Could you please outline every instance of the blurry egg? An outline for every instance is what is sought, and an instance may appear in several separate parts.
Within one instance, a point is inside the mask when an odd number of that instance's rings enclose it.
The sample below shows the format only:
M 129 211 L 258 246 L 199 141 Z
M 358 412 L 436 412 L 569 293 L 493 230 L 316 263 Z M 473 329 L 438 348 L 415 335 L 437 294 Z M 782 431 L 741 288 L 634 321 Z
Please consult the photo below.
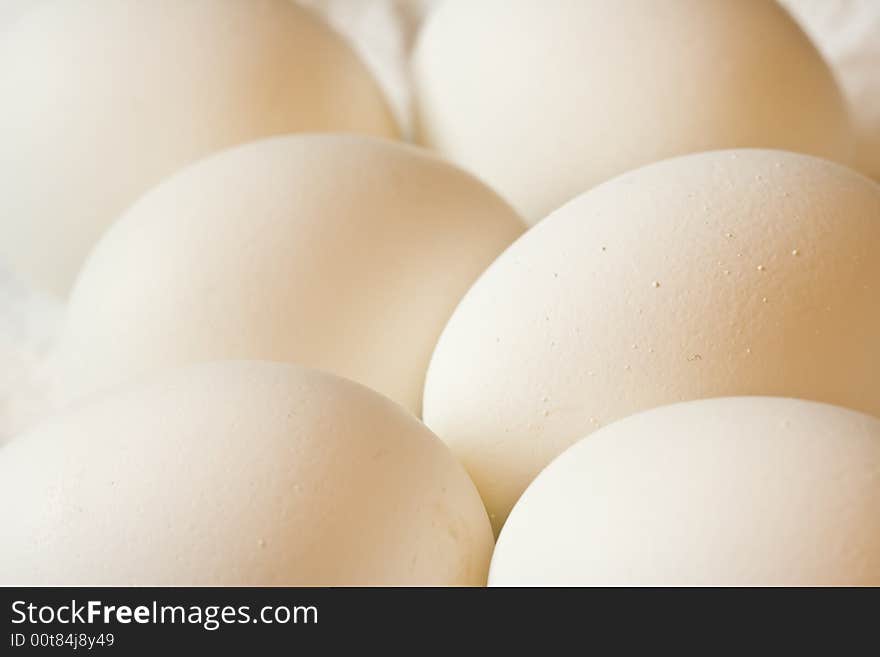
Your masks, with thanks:
M 90 247 L 109 224 L 141 194 L 183 166 L 220 149 L 275 134 L 327 130 L 394 136 L 397 129 L 378 86 L 345 42 L 310 12 L 287 0 L 60 0 L 41 4 L 4 32 L 0 41 L 0 144 L 0 176 L 4 191 L 0 198 L 0 256 L 24 277 L 57 294 L 65 294 Z
M 420 150 L 388 141 L 358 137 L 303 135 L 274 138 L 232 149 L 189 167 L 145 196 L 108 231 L 89 258 L 73 292 L 58 357 L 66 400 L 159 368 L 197 361 L 240 359 L 292 361 L 336 373 L 366 384 L 418 413 L 427 365 L 439 334 L 461 297 L 486 266 L 525 229 L 521 220 L 498 196 L 469 175 Z
M 48 0 L 0 0 L 0 33 L 11 25 L 29 10 L 35 6 L 40 2 L 44 2 Z
M 547 463 L 577 439 L 614 420 L 651 407 L 698 398 L 737 395 L 791 396 L 833 403 L 880 415 L 880 186 L 845 167 L 817 158 L 778 151 L 738 150 L 690 155 L 654 164 L 616 178 L 575 199 L 524 235 L 496 260 L 460 303 L 440 338 L 426 378 L 424 419 L 466 465 L 482 494 L 497 528 L 527 485 Z
M 856 137 L 854 164 L 862 171 L 880 181 L 880 63 L 880 4 L 875 0 L 780 0 L 781 4 L 788 9 L 812 38 L 833 69 L 847 98 Z
M 492 532 L 475 487 L 444 445 L 408 412 L 360 385 L 322 373 L 282 364 L 242 362 L 207 364 L 163 374 L 161 378 L 125 387 L 81 406 L 14 440 L 0 451 L 0 518 L 5 537 L 0 545 L 0 583 L 28 585 L 484 585 L 492 547 Z
M 418 109 L 419 139 L 486 180 L 533 222 L 596 184 L 638 166 L 669 157 L 698 151 L 739 147 L 767 147 L 806 152 L 847 162 L 853 142 L 844 101 L 827 66 L 790 16 L 772 0 L 733 2 L 726 0 L 556 0 L 550 3 L 537 0 L 447 0 L 431 14 L 420 36 L 413 64 Z
M 874 585 L 880 582 L 880 419 L 833 406 L 792 399 L 745 397 L 696 401 L 655 409 L 620 421 L 573 445 L 541 473 L 515 506 L 499 538 L 490 571 L 490 585 L 588 586 L 593 585 Z

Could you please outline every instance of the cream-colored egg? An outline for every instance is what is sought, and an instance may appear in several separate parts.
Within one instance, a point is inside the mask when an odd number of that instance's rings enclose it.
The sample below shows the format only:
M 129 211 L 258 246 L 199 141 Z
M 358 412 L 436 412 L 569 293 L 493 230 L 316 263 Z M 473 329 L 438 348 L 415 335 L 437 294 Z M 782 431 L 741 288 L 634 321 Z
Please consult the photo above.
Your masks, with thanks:
M 780 0 L 781 4 L 790 11 L 813 39 L 835 73 L 848 103 L 856 139 L 853 163 L 860 170 L 880 182 L 880 64 L 880 4 L 874 0 Z
M 541 473 L 517 503 L 499 538 L 490 571 L 490 585 L 790 585 L 880 585 L 880 419 L 833 406 L 791 399 L 743 397 L 696 401 L 664 407 L 630 417 L 593 434 L 567 450 Z
M 655 406 L 706 397 L 737 395 L 792 396 L 833 403 L 880 415 L 880 186 L 845 167 L 812 157 L 777 151 L 739 150 L 690 155 L 650 165 L 607 182 L 569 203 L 524 235 L 497 259 L 466 295 L 441 336 L 425 380 L 424 415 L 426 423 L 448 443 L 470 471 L 498 527 L 528 483 L 554 457 L 579 438 L 613 420 Z
M 9 585 L 484 585 L 493 544 L 491 528 L 475 487 L 444 445 L 407 411 L 360 385 L 327 374 L 283 364 L 238 362 L 205 364 L 168 373 L 150 381 L 127 386 L 89 402 L 20 437 L 0 451 L 0 518 L 5 537 L 0 545 L 0 582 Z
M 39 3 L 48 0 L 0 0 L 0 33 L 10 26 L 28 11 Z
M 86 254 L 104 229 L 141 194 L 185 165 L 218 150 L 267 136 L 292 132 L 329 130 L 393 136 L 397 128 L 377 85 L 346 43 L 319 19 L 289 0 L 63 0 L 44 3 L 15 23 L 0 39 L 0 144 L 0 181 L 0 255 L 23 276 L 57 294 L 65 294 Z
M 557 0 L 550 2 L 535 0 L 448 0 L 431 14 L 421 34 L 414 62 L 420 140 L 485 179 L 533 222 L 594 185 L 643 164 L 686 153 L 735 147 L 767 147 L 806 152 L 847 162 L 853 141 L 844 101 L 827 66 L 793 20 L 772 0 L 733 2 L 726 0 Z
M 467 174 L 418 149 L 387 141 L 355 137 L 301 135 L 275 138 L 229 150 L 190 167 L 148 194 L 110 229 L 90 257 L 73 292 L 58 355 L 65 400 L 155 369 L 196 361 L 239 359 L 291 361 L 333 372 L 366 384 L 418 413 L 427 365 L 439 334 L 461 297 L 486 266 L 525 229 L 521 220 L 497 195 Z

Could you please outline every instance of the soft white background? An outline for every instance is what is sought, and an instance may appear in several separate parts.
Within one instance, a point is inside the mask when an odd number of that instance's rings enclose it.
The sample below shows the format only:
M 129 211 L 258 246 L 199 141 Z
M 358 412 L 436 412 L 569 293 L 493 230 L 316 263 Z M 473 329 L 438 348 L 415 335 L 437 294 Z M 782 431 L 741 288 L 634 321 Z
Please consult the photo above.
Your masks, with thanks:
M 880 0 L 779 0 L 795 15 L 829 60 L 849 98 L 862 141 L 859 157 L 861 168 L 880 179 Z M 0 442 L 37 420 L 47 412 L 50 381 L 46 360 L 63 318 L 63 304 L 27 288 L 0 264 Z M 349 37 L 371 68 L 385 90 L 402 124 L 408 128 L 410 121 L 410 100 L 406 69 L 407 58 L 422 18 L 436 0 L 300 0 L 324 13 L 337 29 Z M 0 31 L 6 29 L 17 17 L 42 0 L 0 0 Z M 10 181 L 0 181 L 0 190 Z

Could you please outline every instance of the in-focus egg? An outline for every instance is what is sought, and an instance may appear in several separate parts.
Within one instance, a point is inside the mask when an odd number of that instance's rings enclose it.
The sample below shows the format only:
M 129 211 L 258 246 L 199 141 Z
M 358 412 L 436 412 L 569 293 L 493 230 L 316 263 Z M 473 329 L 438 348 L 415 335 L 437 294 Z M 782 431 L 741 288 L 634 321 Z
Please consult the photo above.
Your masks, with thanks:
M 330 375 L 283 364 L 240 362 L 206 364 L 162 374 L 159 378 L 124 387 L 91 401 L 19 437 L 0 451 L 0 521 L 5 529 L 0 549 L 0 582 L 6 585 L 484 585 L 493 543 L 491 528 L 475 487 L 444 445 L 407 411 L 364 387 Z
M 0 181 L 0 256 L 24 277 L 57 294 L 65 294 L 88 251 L 105 228 L 140 195 L 183 166 L 218 150 L 267 136 L 292 132 L 329 130 L 395 136 L 395 123 L 374 80 L 346 43 L 318 18 L 288 0 L 64 0 L 44 3 L 18 20 L 0 37 L 0 144 Z
M 825 62 L 788 14 L 772 0 L 735 1 L 725 0 L 480 0 L 447 0 L 431 14 L 420 36 L 413 64 L 420 140 L 486 180 L 533 222 L 600 182 L 646 163 L 692 152 L 737 147 L 767 147 L 805 152 L 847 162 L 853 141 L 845 103 Z
M 539 475 L 516 505 L 500 535 L 490 570 L 490 585 L 588 586 L 593 585 L 880 585 L 880 419 L 833 406 L 792 399 L 745 397 L 696 401 L 655 409 L 620 421 L 574 444 Z
M 656 406 L 706 397 L 741 395 L 792 396 L 837 404 L 880 415 L 880 185 L 844 167 L 813 157 L 769 150 L 739 150 L 690 155 L 654 164 L 616 178 L 575 199 L 529 231 L 494 262 L 463 299 L 440 338 L 426 378 L 423 418 L 465 464 L 483 495 L 497 528 L 526 486 L 548 462 L 577 439 L 618 418 Z
M 88 260 L 72 294 L 59 356 L 64 400 L 147 372 L 187 362 L 232 359 L 291 361 L 330 371 L 365 384 L 419 413 L 426 368 L 440 332 L 463 294 L 489 263 L 525 229 L 521 219 L 496 194 L 470 176 L 427 153 L 398 143 L 360 137 L 300 135 L 274 138 L 229 150 L 189 167 L 145 196 L 107 232 Z

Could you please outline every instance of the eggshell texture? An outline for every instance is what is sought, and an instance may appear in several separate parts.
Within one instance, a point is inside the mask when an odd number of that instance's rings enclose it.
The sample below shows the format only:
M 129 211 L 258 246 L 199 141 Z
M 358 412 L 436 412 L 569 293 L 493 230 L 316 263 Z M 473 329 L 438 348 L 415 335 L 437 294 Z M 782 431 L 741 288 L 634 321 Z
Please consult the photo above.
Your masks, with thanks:
M 642 0 L 486 0 L 476 3 L 463 0 L 448 0 L 431 14 L 420 36 L 413 64 L 420 140 L 485 179 L 533 222 L 594 185 L 643 164 L 686 153 L 733 147 L 768 147 L 805 152 L 846 162 L 854 144 L 844 101 L 826 64 L 792 19 L 774 0 L 665 0 L 661 3 Z
M 44 3 L 15 23 L 0 39 L 0 144 L 0 176 L 4 191 L 0 198 L 0 255 L 23 276 L 57 294 L 65 294 L 88 251 L 105 228 L 141 194 L 183 166 L 220 149 L 267 136 L 292 132 L 329 130 L 395 136 L 395 123 L 375 82 L 345 42 L 314 15 L 286 0 L 64 0 Z
M 438 336 L 458 301 L 485 267 L 524 230 L 524 224 L 498 196 L 470 176 L 418 149 L 380 140 L 337 136 L 295 136 L 274 138 L 221 153 L 182 172 L 146 196 L 112 227 L 91 255 L 72 294 L 58 358 L 64 398 L 69 399 L 148 371 L 188 362 L 230 359 L 292 361 L 337 373 L 370 386 L 418 413 L 425 372 Z
M 206 364 L 163 374 L 160 378 L 122 388 L 86 404 L 13 441 L 0 452 L 0 515 L 5 537 L 0 547 L 0 583 L 35 585 L 484 585 L 493 543 L 490 525 L 472 482 L 437 437 L 403 409 L 362 386 L 330 375 L 285 364 L 239 362 Z
M 491 564 L 490 585 L 525 585 L 880 585 L 880 419 L 833 406 L 791 399 L 746 397 L 696 401 L 660 408 L 622 420 L 577 443 L 547 467 L 521 497 L 502 532 Z
M 612 180 L 575 199 L 515 242 L 487 271 L 463 299 L 440 338 L 425 382 L 424 419 L 466 465 L 485 500 L 497 528 L 534 475 L 572 442 L 611 421 L 655 406 L 706 397 L 745 395 L 790 396 L 829 402 L 880 415 L 880 186 L 844 167 L 816 158 L 778 151 L 742 150 L 696 154 L 657 163 Z

